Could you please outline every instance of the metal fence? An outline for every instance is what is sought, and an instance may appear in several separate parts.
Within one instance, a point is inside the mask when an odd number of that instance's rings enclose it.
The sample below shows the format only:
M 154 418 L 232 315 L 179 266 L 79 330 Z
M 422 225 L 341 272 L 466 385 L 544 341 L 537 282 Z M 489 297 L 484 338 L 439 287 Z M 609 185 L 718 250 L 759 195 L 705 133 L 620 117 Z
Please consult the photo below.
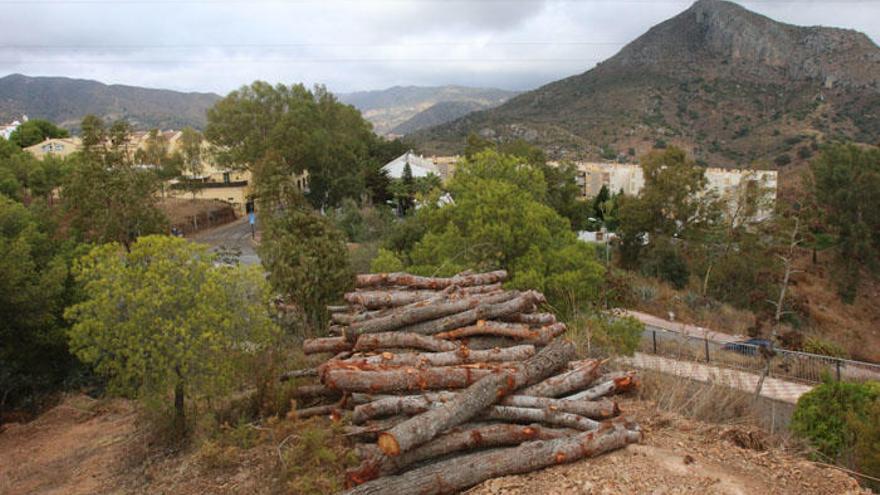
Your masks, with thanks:
M 686 360 L 710 363 L 714 365 L 758 373 L 762 373 L 766 365 L 766 350 L 757 345 L 735 342 L 720 342 L 704 338 L 671 331 L 646 324 L 640 347 L 640 351 L 660 355 L 680 360 Z M 880 380 L 880 365 L 876 364 L 775 348 L 770 359 L 769 376 L 789 380 L 810 383 L 820 383 L 825 376 L 835 380 L 855 381 Z

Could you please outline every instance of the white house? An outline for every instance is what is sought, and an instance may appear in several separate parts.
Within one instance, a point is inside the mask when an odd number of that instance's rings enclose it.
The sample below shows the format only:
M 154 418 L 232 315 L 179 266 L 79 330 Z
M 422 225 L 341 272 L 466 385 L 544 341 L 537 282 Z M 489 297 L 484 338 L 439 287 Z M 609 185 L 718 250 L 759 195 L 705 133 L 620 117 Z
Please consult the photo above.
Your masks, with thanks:
M 441 175 L 438 168 L 430 158 L 426 158 L 420 155 L 416 155 L 413 151 L 409 151 L 385 165 L 383 169 L 391 179 L 402 179 L 406 164 L 408 163 L 414 178 L 426 177 L 427 175 L 432 174 L 439 176 Z
M 9 140 L 12 133 L 24 122 L 28 122 L 28 118 L 26 115 L 22 117 L 22 121 L 16 120 L 9 124 L 0 125 L 0 136 L 4 139 Z

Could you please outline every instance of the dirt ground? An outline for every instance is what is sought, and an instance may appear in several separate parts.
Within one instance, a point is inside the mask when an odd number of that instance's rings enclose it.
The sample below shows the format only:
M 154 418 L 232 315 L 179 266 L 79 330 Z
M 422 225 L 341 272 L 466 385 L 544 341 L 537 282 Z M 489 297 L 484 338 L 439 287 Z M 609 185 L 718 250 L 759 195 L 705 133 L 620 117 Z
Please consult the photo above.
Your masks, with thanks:
M 221 468 L 203 466 L 194 450 L 167 453 L 147 445 L 135 412 L 126 400 L 96 401 L 83 396 L 72 396 L 31 423 L 7 425 L 0 435 L 0 494 L 67 494 L 71 495 L 132 493 L 171 494 L 285 493 L 278 476 L 276 442 L 268 440 L 240 453 L 232 464 Z M 646 434 L 642 443 L 604 456 L 533 473 L 490 480 L 468 491 L 472 495 L 505 494 L 766 494 L 863 494 L 854 480 L 838 470 L 820 467 L 770 444 L 765 435 L 755 430 L 733 429 L 707 425 L 658 411 L 649 403 L 627 398 L 620 406 L 642 424 Z M 741 447 L 721 436 L 734 438 L 741 444 L 757 444 L 758 449 Z

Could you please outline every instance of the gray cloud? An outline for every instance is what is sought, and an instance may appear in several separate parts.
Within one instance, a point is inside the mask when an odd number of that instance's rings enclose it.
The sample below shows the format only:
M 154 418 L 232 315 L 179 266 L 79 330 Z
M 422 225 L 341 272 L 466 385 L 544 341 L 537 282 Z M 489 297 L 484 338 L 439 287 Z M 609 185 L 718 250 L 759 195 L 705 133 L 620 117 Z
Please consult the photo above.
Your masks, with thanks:
M 275 82 L 325 83 L 333 90 L 346 91 L 410 84 L 423 85 L 456 84 L 526 89 L 587 70 L 654 25 L 690 6 L 688 1 L 608 0 L 370 0 L 280 1 L 192 0 L 183 2 L 135 0 L 45 0 L 0 2 L 0 75 L 13 72 L 91 78 L 107 82 L 223 93 L 257 78 Z M 880 5 L 874 2 L 762 1 L 743 3 L 746 7 L 787 23 L 854 28 L 880 40 Z

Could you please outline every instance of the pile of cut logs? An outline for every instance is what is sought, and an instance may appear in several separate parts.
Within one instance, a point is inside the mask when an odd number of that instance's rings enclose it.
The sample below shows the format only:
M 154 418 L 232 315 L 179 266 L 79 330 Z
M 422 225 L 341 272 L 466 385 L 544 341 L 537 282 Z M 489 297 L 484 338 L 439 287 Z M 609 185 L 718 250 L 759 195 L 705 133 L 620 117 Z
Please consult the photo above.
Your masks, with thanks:
M 359 441 L 360 466 L 348 472 L 349 494 L 453 493 L 496 476 L 526 472 L 595 455 L 639 441 L 639 426 L 620 417 L 617 404 L 605 397 L 638 385 L 634 372 L 602 373 L 602 362 L 595 360 L 576 361 L 574 344 L 561 337 L 567 328 L 551 314 L 538 312 L 545 298 L 539 292 L 503 290 L 501 284 L 508 275 L 503 271 L 485 273 L 465 273 L 449 278 L 421 277 L 403 273 L 358 275 L 355 291 L 345 295 L 346 305 L 331 307 L 334 337 L 309 339 L 303 343 L 306 354 L 330 353 L 334 356 L 315 369 L 287 372 L 281 379 L 316 375 L 321 384 L 300 386 L 294 391 L 298 401 L 334 402 L 298 410 L 298 416 L 328 415 L 350 418 L 347 434 Z

